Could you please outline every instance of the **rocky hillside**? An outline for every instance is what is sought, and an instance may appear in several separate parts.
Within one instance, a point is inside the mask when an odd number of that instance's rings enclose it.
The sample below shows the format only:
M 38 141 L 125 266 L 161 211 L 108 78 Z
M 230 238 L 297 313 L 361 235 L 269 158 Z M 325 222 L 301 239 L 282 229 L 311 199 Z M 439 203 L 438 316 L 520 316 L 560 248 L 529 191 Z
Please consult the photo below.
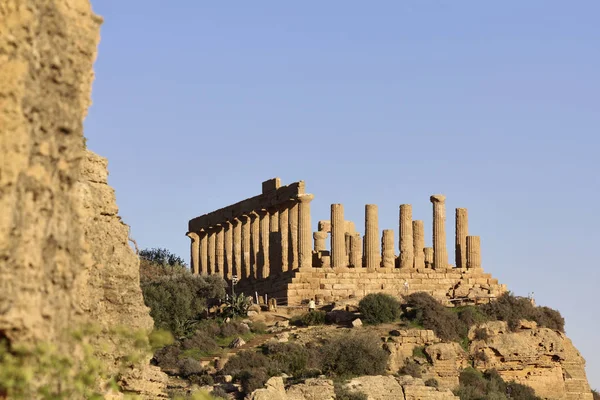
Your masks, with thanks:
M 131 350 L 115 339 L 114 328 L 126 324 L 130 330 L 149 331 L 153 323 L 143 302 L 139 285 L 139 260 L 128 245 L 128 227 L 121 222 L 112 189 L 107 184 L 106 161 L 85 149 L 82 124 L 88 108 L 101 19 L 93 14 L 88 0 L 8 0 L 0 5 L 0 150 L 0 279 L 0 335 L 13 347 L 19 344 L 53 343 L 61 354 L 83 357 L 73 345 L 72 330 L 92 325 L 97 327 L 87 340 L 94 346 L 94 352 L 110 375 L 116 372 L 121 358 Z M 126 391 L 141 393 L 148 398 L 161 397 L 164 375 L 157 370 L 146 367 L 149 356 L 121 372 L 121 384 Z

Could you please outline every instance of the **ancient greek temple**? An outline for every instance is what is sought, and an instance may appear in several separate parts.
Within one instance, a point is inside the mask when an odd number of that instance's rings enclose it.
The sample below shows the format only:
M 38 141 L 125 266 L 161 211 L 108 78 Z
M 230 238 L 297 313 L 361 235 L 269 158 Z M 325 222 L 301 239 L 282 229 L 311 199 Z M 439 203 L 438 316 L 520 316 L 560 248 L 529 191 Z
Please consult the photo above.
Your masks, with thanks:
M 364 237 L 357 232 L 354 223 L 345 219 L 343 204 L 332 204 L 330 218 L 318 221 L 318 231 L 312 232 L 310 205 L 315 196 L 306 193 L 303 180 L 283 187 L 278 177 L 262 183 L 262 194 L 190 220 L 187 235 L 191 240 L 191 267 L 194 274 L 217 274 L 230 282 L 233 277 L 237 278 L 238 291 L 275 297 L 280 304 L 298 304 L 310 298 L 327 301 L 363 296 L 374 291 L 400 295 L 418 291 L 426 291 L 445 302 L 452 303 L 458 300 L 484 301 L 503 293 L 507 288 L 482 270 L 480 237 L 468 234 L 468 209 L 458 207 L 455 211 L 455 265 L 449 264 L 445 230 L 446 222 L 445 195 L 430 196 L 433 212 L 433 247 L 425 247 L 424 224 L 422 220 L 413 220 L 411 204 L 399 205 L 398 240 L 399 255 L 396 251 L 394 230 L 386 229 L 380 232 L 377 206 L 372 204 L 365 205 Z M 329 251 L 326 245 L 329 239 Z

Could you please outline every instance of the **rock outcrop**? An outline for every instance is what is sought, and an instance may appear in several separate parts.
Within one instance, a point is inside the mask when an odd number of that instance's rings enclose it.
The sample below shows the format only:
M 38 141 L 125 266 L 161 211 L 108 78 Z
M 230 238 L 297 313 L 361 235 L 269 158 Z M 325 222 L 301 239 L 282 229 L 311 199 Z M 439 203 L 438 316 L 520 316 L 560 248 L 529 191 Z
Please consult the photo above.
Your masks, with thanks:
M 86 151 L 83 136 L 83 121 L 88 109 L 101 19 L 92 13 L 89 0 L 7 0 L 0 4 L 0 162 L 0 316 L 0 336 L 13 344 L 47 342 L 57 345 L 60 351 L 77 356 L 69 340 L 69 331 L 91 323 L 99 325 L 101 333 L 91 339 L 91 343 L 109 343 L 108 348 L 96 347 L 96 354 L 110 372 L 115 372 L 117 361 L 125 354 L 108 332 L 122 324 L 136 330 L 151 330 L 152 321 L 143 302 L 139 285 L 139 260 L 128 245 L 128 227 L 120 221 L 113 191 L 107 184 L 106 160 Z M 124 389 L 149 398 L 161 398 L 165 377 L 154 368 L 130 368 L 121 378 Z

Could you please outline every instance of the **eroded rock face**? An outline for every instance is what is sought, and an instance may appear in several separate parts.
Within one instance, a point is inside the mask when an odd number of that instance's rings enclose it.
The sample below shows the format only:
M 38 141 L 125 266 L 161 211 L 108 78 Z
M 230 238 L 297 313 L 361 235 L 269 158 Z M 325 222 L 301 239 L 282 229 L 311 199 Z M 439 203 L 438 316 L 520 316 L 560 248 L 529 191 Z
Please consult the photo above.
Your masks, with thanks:
M 0 286 L 0 337 L 6 337 L 13 343 L 50 342 L 71 353 L 68 332 L 90 322 L 99 325 L 104 331 L 91 342 L 107 339 L 107 330 L 122 325 L 135 329 L 151 330 L 152 322 L 144 305 L 139 285 L 139 261 L 127 243 L 128 227 L 121 222 L 112 189 L 107 184 L 106 160 L 84 150 L 83 121 L 88 109 L 101 19 L 93 14 L 89 0 L 7 0 L 0 3 L 0 137 Z M 128 371 L 123 378 L 124 387 L 150 398 L 160 397 L 165 376 L 155 369 L 143 367 Z M 97 348 L 98 355 L 110 371 L 114 370 L 116 361 L 126 350 L 115 347 L 107 349 Z
M 551 399 L 592 399 L 591 390 L 587 381 L 585 371 L 585 361 L 567 336 L 562 333 L 546 328 L 539 328 L 534 322 L 524 321 L 517 332 L 510 332 L 504 322 L 495 322 L 482 325 L 489 337 L 484 340 L 476 340 L 471 343 L 470 352 L 474 355 L 480 354 L 475 360 L 475 367 L 481 370 L 495 368 L 506 381 L 513 381 L 533 387 L 539 397 Z M 474 336 L 474 328 L 469 335 Z

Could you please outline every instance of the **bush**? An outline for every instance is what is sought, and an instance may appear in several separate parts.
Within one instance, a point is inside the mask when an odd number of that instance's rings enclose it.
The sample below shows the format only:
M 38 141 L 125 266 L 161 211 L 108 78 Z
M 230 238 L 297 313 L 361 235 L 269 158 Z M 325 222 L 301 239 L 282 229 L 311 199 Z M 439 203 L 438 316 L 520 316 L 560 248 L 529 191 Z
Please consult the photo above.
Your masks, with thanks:
M 177 336 L 187 335 L 193 331 L 195 323 L 206 308 L 208 303 L 208 299 L 224 297 L 225 291 L 225 283 L 222 278 L 215 276 L 195 276 L 188 272 L 183 272 L 170 275 L 161 276 L 152 280 L 142 282 L 141 286 L 145 303 L 150 309 L 150 313 L 157 329 L 167 329 Z
M 412 351 L 413 357 L 428 359 L 424 351 L 426 347 L 422 346 L 417 346 L 413 348 L 413 353 Z
M 226 391 L 222 388 L 221 387 L 217 387 L 213 389 L 210 394 L 216 399 L 227 399 L 229 398 Z
M 359 301 L 359 310 L 362 316 L 363 321 L 368 324 L 377 324 L 391 322 L 398 320 L 401 315 L 401 303 L 394 297 L 384 293 L 371 293 Z
M 204 375 L 193 375 L 188 378 L 190 382 L 190 383 L 195 384 L 201 386 L 211 386 L 214 384 L 214 380 L 212 376 L 207 374 L 202 374 Z
M 405 310 L 404 312 L 405 318 L 412 322 L 420 325 L 427 329 L 433 330 L 442 340 L 455 341 L 460 341 L 461 338 L 466 337 L 467 331 L 467 326 L 459 320 L 457 314 L 445 307 L 427 293 L 423 292 L 410 294 L 406 299 Z
M 161 368 L 165 372 L 177 373 L 179 369 L 179 355 L 182 353 L 178 345 L 169 345 L 155 352 L 153 359 L 154 363 Z
M 511 399 L 522 400 L 541 400 L 530 387 L 512 382 L 507 384 L 498 373 L 494 370 L 487 371 L 482 373 L 472 368 L 467 368 L 460 373 L 459 380 L 459 388 L 454 391 L 455 395 L 459 396 L 461 400 L 498 399 L 507 399 L 507 393 Z
M 488 318 L 482 311 L 479 307 L 475 306 L 467 306 L 461 307 L 455 309 L 458 313 L 458 317 L 460 321 L 468 327 L 478 324 L 484 323 L 489 320 Z
M 334 386 L 335 396 L 336 400 L 368 400 L 368 396 L 361 392 L 353 392 L 351 391 L 341 383 L 336 382 Z
M 267 326 L 265 322 L 261 321 L 255 321 L 251 323 L 250 328 L 251 332 L 254 333 L 258 334 L 262 334 L 266 333 L 268 327 Z
M 187 266 L 184 260 L 180 257 L 173 254 L 168 250 L 163 248 L 153 248 L 151 249 L 144 249 L 139 252 L 139 256 L 141 260 L 149 261 L 149 263 L 156 264 L 164 266 L 180 266 L 185 267 Z
M 439 387 L 439 382 L 434 378 L 429 378 L 424 382 L 425 386 L 437 388 Z
M 197 330 L 192 337 L 183 340 L 182 345 L 183 350 L 187 350 L 196 349 L 200 353 L 210 353 L 216 351 L 220 348 L 215 340 L 213 339 L 214 335 L 211 335 L 206 332 L 202 330 Z
M 405 364 L 399 371 L 399 375 L 409 375 L 415 378 L 421 378 L 422 376 L 422 369 L 420 365 L 414 361 L 412 360 L 407 360 Z
M 265 369 L 261 368 L 250 370 L 244 370 L 239 373 L 236 377 L 241 382 L 242 389 L 245 394 L 249 394 L 258 389 L 264 387 L 265 383 L 269 378 L 269 376 Z
M 300 316 L 299 320 L 293 321 L 297 324 L 304 326 L 308 326 L 321 325 L 325 324 L 326 317 L 326 313 L 323 311 L 319 311 L 318 310 L 314 311 L 305 313 Z
M 284 373 L 296 377 L 310 375 L 309 370 L 318 369 L 320 366 L 320 358 L 317 350 L 310 346 L 303 346 L 293 343 L 274 343 L 270 342 L 263 346 L 263 353 L 270 358 L 270 368 L 273 373 L 278 374 Z
M 179 376 L 186 378 L 188 378 L 193 375 L 200 375 L 204 372 L 204 368 L 202 366 L 199 361 L 191 358 L 186 358 L 179 361 L 178 365 L 179 369 Z
M 242 335 L 249 333 L 250 331 L 249 327 L 245 324 L 238 321 L 231 320 L 233 321 L 226 322 L 221 325 L 220 328 L 219 336 L 225 338 Z
M 389 354 L 383 350 L 382 345 L 378 337 L 362 333 L 347 332 L 347 333 L 338 335 L 323 345 L 321 349 L 322 363 L 322 367 L 324 372 L 340 377 L 348 377 L 364 375 L 384 375 L 386 368 Z
M 474 339 L 477 340 L 487 340 L 489 337 L 487 330 L 484 328 L 477 328 L 474 332 Z

